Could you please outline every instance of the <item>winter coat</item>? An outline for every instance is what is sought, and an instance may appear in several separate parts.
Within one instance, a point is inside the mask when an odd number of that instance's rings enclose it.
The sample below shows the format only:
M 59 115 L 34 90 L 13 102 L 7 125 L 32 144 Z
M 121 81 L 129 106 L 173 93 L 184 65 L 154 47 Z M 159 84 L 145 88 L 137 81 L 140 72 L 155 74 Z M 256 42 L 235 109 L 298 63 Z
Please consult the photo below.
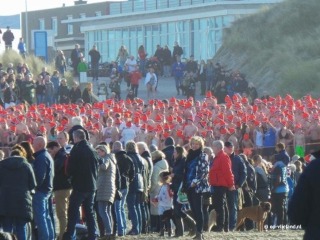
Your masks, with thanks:
M 320 189 L 319 185 L 320 181 L 320 158 L 317 158 L 310 163 L 305 170 L 301 175 L 292 197 L 289 203 L 288 212 L 288 216 L 290 220 L 290 225 L 301 225 L 305 231 L 304 240 L 320 239 L 320 207 L 319 203 L 320 195 Z
M 54 191 L 60 190 L 71 189 L 71 185 L 69 180 L 68 177 L 65 172 L 66 162 L 68 159 L 67 153 L 65 149 L 65 148 L 62 147 L 56 154 L 54 158 L 54 167 L 55 175 L 53 181 L 53 187 Z
M 114 154 L 107 154 L 102 160 L 102 162 L 99 166 L 98 176 L 97 183 L 97 191 L 96 200 L 99 201 L 106 201 L 112 203 L 114 202 L 114 200 L 116 192 L 116 160 Z
M 71 178 L 71 183 L 73 190 L 84 193 L 88 192 L 92 192 L 96 191 L 97 187 L 97 181 L 99 162 L 99 158 L 96 151 L 92 148 L 86 140 L 82 140 L 74 145 L 71 151 L 68 165 L 68 169 L 67 173 Z
M 27 221 L 31 221 L 33 217 L 32 201 L 31 192 L 36 186 L 36 181 L 33 170 L 31 166 L 26 159 L 18 156 L 14 156 L 5 159 L 0 162 L 0 216 L 9 217 L 15 217 Z
M 150 199 L 152 199 L 156 197 L 159 193 L 161 186 L 161 185 L 159 177 L 160 174 L 165 171 L 169 171 L 169 166 L 166 160 L 164 159 L 158 159 L 153 161 L 153 170 L 151 180 Z M 150 206 L 150 211 L 152 215 L 159 215 L 157 207 L 152 204 Z
M 149 190 L 151 187 L 151 182 L 153 170 L 153 163 L 149 152 L 147 151 L 145 151 L 140 155 L 146 160 L 147 164 L 148 173 L 147 178 L 147 186 Z
M 54 164 L 53 160 L 51 156 L 48 152 L 48 151 L 44 149 L 36 152 L 33 155 L 35 159 L 33 163 L 33 168 L 37 183 L 36 191 L 38 191 L 44 193 L 48 193 L 52 192 L 53 188 L 54 168 Z
M 209 174 L 209 182 L 211 186 L 215 186 L 226 187 L 230 188 L 230 187 L 234 186 L 234 178 L 231 167 L 231 162 L 230 158 L 226 153 L 221 150 L 215 157 L 213 161 L 213 164 L 210 169 Z
M 169 145 L 171 146 L 166 146 L 162 151 L 165 155 L 169 165 L 171 168 L 173 165 L 173 155 L 175 148 L 173 145 Z
M 128 187 L 128 183 L 132 182 L 135 174 L 135 171 L 132 159 L 127 155 L 125 151 L 119 151 L 115 153 L 115 157 L 117 162 L 121 177 L 121 189 L 127 189 Z
M 143 189 L 138 189 L 139 184 L 138 183 L 138 174 L 142 174 L 143 178 L 147 177 L 143 175 L 146 173 L 145 172 L 145 168 L 147 168 L 148 167 L 144 165 L 145 161 L 144 160 L 138 153 L 132 152 L 127 152 L 127 155 L 132 159 L 135 171 L 135 176 L 132 182 L 130 182 L 129 187 L 129 192 L 143 192 Z
M 241 157 L 233 153 L 230 155 L 232 170 L 232 172 L 234 176 L 234 184 L 238 186 L 238 187 L 242 187 L 246 180 L 247 176 L 247 168 L 244 162 Z
M 184 157 L 180 158 L 179 158 L 174 161 L 172 172 L 174 175 L 173 179 L 172 180 L 171 188 L 173 191 L 174 192 L 178 192 L 180 186 L 183 180 L 184 176 L 185 164 L 186 158 Z

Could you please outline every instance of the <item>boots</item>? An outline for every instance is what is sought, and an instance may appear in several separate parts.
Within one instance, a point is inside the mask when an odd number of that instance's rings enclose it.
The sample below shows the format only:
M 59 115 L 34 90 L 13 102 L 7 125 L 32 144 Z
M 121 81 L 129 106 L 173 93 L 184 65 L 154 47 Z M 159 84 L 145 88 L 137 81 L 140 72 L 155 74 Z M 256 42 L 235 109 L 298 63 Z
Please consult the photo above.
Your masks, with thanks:
M 183 222 L 182 221 L 181 217 L 176 217 L 174 222 L 176 227 L 175 232 L 175 237 L 179 237 L 183 236 L 184 230 Z
M 188 215 L 183 219 L 185 219 L 188 225 L 189 229 L 189 234 L 186 236 L 192 237 L 196 235 L 196 224 L 194 220 Z
M 197 240 L 204 240 L 203 234 L 199 232 L 197 232 L 195 237 L 192 239 Z

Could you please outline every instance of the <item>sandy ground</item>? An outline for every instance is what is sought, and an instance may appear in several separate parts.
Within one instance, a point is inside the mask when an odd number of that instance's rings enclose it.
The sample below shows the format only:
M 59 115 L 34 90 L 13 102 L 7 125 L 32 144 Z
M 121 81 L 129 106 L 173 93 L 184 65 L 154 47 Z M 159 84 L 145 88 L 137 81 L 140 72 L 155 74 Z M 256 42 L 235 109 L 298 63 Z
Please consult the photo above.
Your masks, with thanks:
M 255 240 L 267 240 L 271 239 L 292 240 L 301 240 L 303 237 L 303 231 L 301 230 L 271 230 L 273 231 L 259 232 L 255 231 L 241 232 L 216 233 L 213 232 L 204 234 L 204 239 L 207 240 L 215 239 L 228 240 L 236 240 L 240 239 Z M 158 234 L 148 234 L 150 235 L 130 236 L 122 237 L 117 239 L 129 240 L 130 239 L 141 239 L 145 240 L 158 239 L 171 239 L 173 238 L 165 237 L 159 237 Z M 189 237 L 181 237 L 176 239 L 186 240 L 189 239 L 193 239 Z

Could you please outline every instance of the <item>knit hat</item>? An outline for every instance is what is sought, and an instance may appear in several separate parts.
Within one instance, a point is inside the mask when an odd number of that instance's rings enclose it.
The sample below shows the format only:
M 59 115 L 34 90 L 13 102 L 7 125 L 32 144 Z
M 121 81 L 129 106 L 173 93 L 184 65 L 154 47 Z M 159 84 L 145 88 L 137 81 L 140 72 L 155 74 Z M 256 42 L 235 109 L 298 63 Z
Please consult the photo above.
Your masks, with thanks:
M 173 138 L 171 137 L 167 137 L 165 140 L 164 144 L 166 145 L 164 146 L 168 146 L 175 145 L 175 142 Z

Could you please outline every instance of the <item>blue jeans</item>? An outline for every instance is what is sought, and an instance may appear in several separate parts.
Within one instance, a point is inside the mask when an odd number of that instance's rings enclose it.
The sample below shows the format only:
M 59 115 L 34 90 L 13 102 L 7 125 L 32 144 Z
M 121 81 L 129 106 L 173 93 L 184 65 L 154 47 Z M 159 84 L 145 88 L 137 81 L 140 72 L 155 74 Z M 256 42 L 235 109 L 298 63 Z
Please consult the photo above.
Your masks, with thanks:
M 180 77 L 176 76 L 174 77 L 175 79 L 175 83 L 177 92 L 179 93 L 180 92 L 180 88 L 182 84 L 182 81 L 183 77 L 182 76 Z
M 107 236 L 112 234 L 112 218 L 111 209 L 112 205 L 110 202 L 104 201 L 98 201 L 98 211 L 101 218 L 103 222 L 105 228 L 106 234 Z
M 231 231 L 235 229 L 237 221 L 238 201 L 238 191 L 236 190 L 232 190 L 234 191 L 227 191 L 227 202 L 229 213 L 229 230 L 231 230 Z
M 36 191 L 35 196 L 34 194 L 32 202 L 33 204 L 34 220 L 36 225 L 38 229 L 38 239 L 46 239 L 50 240 L 54 239 L 54 232 L 52 220 L 50 215 L 49 206 L 49 201 L 51 194 L 52 193 L 43 193 L 39 191 Z
M 53 104 L 54 100 L 53 96 L 45 96 L 45 101 L 44 102 L 47 106 L 51 106 Z
M 75 229 L 77 221 L 79 217 L 79 210 L 81 205 L 83 206 L 85 213 L 88 230 L 88 240 L 94 240 L 96 239 L 97 231 L 97 226 L 95 221 L 93 208 L 94 204 L 94 200 L 95 192 L 80 192 L 73 190 L 70 196 L 69 202 L 68 213 L 68 219 L 67 230 L 65 234 L 64 235 L 64 239 L 67 240 L 72 239 L 76 240 L 76 233 Z
M 36 95 L 37 103 L 38 104 L 44 103 L 44 98 L 46 97 L 42 94 L 38 94 Z
M 4 217 L 2 223 L 3 231 L 5 232 L 14 233 L 17 237 L 20 240 L 27 240 L 27 233 L 28 235 L 27 228 L 27 223 L 25 220 L 17 218 L 11 217 Z
M 128 192 L 128 189 L 121 189 L 122 197 L 122 199 L 120 200 L 116 200 L 114 205 L 115 207 L 116 217 L 117 221 L 118 235 L 125 235 L 126 233 L 127 227 L 126 220 L 126 216 L 124 207 L 126 200 Z
M 141 192 L 131 192 L 129 191 L 127 198 L 127 204 L 129 217 L 132 223 L 132 232 L 135 234 L 140 234 L 141 232 L 142 225 L 141 210 L 140 206 L 141 198 Z

